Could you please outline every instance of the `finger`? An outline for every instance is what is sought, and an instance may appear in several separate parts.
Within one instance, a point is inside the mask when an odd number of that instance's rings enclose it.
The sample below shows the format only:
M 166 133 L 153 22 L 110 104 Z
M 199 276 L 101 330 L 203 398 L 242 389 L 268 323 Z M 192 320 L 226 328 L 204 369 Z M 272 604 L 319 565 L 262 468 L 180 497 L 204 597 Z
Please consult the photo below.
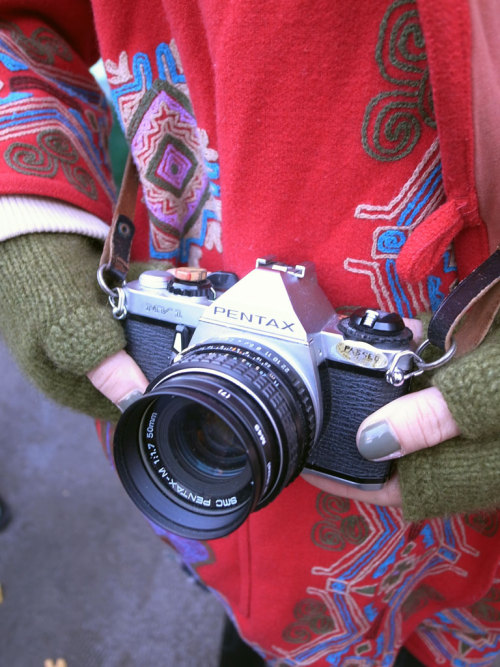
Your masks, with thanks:
M 405 326 L 406 326 L 412 331 L 414 340 L 417 345 L 422 341 L 423 337 L 423 326 L 422 322 L 418 319 L 408 318 L 403 318 Z
M 437 444 L 458 435 L 460 431 L 440 391 L 435 386 L 418 392 L 407 394 L 387 404 L 371 415 L 358 428 L 357 446 L 362 456 L 373 461 L 397 458 Z
M 392 476 L 379 490 L 374 491 L 370 491 L 343 483 L 327 477 L 305 472 L 301 475 L 303 479 L 312 485 L 330 494 L 363 502 L 382 506 L 401 507 L 402 503 L 401 491 L 397 474 Z
M 86 374 L 89 379 L 96 388 L 123 411 L 135 400 L 143 394 L 149 383 L 137 363 L 123 350 L 108 358 Z

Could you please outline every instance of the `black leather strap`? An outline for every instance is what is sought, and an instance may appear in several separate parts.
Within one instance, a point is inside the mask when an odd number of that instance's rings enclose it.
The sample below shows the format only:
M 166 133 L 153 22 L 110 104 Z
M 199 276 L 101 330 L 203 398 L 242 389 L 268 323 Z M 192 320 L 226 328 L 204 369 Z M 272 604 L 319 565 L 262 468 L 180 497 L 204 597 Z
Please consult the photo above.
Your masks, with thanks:
M 445 351 L 449 349 L 452 337 L 457 345 L 457 355 L 461 356 L 478 346 L 487 333 L 500 307 L 500 246 L 492 255 L 458 285 L 443 301 L 431 319 L 428 330 L 428 338 L 432 344 Z
M 131 247 L 135 229 L 133 222 L 135 211 L 139 181 L 137 171 L 130 153 L 126 165 L 118 198 L 110 228 L 101 257 L 100 266 L 107 279 L 120 284 L 125 280 L 129 267 Z

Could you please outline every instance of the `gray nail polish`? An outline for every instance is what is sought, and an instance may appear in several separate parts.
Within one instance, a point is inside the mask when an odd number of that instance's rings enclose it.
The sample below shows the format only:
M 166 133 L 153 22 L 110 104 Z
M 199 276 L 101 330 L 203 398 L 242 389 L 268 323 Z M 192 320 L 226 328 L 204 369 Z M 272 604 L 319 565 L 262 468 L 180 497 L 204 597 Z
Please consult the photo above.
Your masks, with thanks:
M 374 461 L 384 460 L 401 457 L 401 449 L 397 438 L 389 424 L 383 420 L 366 426 L 361 432 L 358 442 L 358 449 L 361 455 L 367 459 Z
M 117 404 L 117 406 L 121 412 L 124 412 L 130 405 L 143 396 L 143 393 L 139 390 L 135 389 L 137 390 L 133 390 L 119 401 Z

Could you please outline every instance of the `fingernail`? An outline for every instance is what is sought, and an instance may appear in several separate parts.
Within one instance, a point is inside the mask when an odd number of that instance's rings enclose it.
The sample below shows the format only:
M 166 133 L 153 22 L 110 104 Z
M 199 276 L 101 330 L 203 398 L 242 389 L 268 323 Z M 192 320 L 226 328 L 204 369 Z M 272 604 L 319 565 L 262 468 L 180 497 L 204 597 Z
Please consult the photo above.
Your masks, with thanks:
M 119 401 L 117 402 L 117 406 L 121 412 L 124 412 L 130 405 L 143 396 L 143 394 L 140 390 L 134 389 L 128 394 Z
M 386 460 L 401 457 L 401 448 L 397 438 L 389 423 L 382 421 L 376 422 L 365 427 L 361 432 L 358 441 L 358 449 L 361 455 L 369 460 L 376 461 Z

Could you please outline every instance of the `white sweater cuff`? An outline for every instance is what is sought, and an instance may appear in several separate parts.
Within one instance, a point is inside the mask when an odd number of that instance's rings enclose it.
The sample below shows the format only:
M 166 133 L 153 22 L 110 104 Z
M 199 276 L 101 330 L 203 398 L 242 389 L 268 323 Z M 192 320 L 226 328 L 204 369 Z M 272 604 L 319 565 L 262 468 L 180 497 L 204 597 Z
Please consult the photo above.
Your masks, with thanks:
M 0 242 L 20 235 L 39 232 L 75 233 L 104 240 L 107 236 L 110 227 L 97 217 L 82 209 L 59 201 L 37 196 L 26 196 L 6 195 L 0 197 Z

